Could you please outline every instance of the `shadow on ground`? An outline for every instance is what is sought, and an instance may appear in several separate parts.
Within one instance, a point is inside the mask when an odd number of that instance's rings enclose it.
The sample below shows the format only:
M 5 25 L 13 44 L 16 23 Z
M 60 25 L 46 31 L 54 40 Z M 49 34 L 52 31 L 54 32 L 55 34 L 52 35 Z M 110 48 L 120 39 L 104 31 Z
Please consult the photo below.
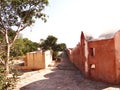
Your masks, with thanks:
M 66 55 L 63 55 L 63 59 L 59 66 L 58 67 L 54 69 L 52 69 L 53 72 L 43 75 L 44 79 L 37 81 L 31 83 L 19 89 L 22 90 L 120 90 L 120 85 L 106 84 L 108 83 L 99 82 L 86 79 L 83 77 L 79 70 L 74 67 L 74 65 L 73 65 L 69 62 L 65 56 Z

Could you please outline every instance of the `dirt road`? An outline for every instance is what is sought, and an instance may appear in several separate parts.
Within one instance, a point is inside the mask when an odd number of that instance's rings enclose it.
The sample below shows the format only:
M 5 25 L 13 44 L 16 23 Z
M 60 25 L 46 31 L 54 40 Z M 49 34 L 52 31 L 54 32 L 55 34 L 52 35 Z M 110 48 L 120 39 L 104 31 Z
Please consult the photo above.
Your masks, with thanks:
M 85 79 L 79 71 L 79 70 L 75 68 L 73 64 L 70 63 L 65 54 L 63 56 L 62 62 L 57 66 L 59 67 L 52 67 L 45 69 L 37 71 L 25 72 L 22 76 L 20 81 L 18 82 L 17 87 L 15 90 L 120 90 L 120 85 L 115 85 L 107 84 L 102 82 L 98 82 L 86 79 Z

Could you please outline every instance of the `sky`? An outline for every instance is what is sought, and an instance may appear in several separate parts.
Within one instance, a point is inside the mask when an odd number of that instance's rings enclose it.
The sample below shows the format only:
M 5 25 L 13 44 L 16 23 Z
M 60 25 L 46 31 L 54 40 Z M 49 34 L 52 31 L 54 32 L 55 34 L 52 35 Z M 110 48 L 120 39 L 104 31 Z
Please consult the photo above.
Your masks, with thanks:
M 105 32 L 114 31 L 114 30 L 116 31 L 120 29 L 120 0 L 49 0 L 49 5 L 45 8 L 44 12 L 49 16 L 48 21 L 45 23 L 39 19 L 40 20 L 36 20 L 36 23 L 22 32 L 24 38 L 25 37 L 26 37 L 33 41 L 38 42 L 40 42 L 40 39 L 46 39 L 48 35 L 52 35 L 58 38 L 58 43 L 66 43 L 66 44 L 68 48 L 72 48 L 76 46 L 80 40 L 80 37 L 81 31 L 91 34 L 92 36 L 96 38 L 100 35 Z

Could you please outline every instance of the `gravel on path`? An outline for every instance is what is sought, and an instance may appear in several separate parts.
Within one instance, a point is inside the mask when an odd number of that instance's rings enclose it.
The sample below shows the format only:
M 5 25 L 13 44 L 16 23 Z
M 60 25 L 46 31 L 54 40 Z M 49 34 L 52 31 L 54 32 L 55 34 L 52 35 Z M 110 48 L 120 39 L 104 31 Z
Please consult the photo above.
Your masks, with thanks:
M 56 67 L 49 67 L 49 68 L 36 71 L 24 72 L 24 73 L 21 77 L 15 89 L 16 90 L 120 90 L 120 85 L 113 85 L 101 82 L 94 81 L 90 80 L 84 78 L 78 69 L 71 63 L 69 61 L 65 54 L 63 54 L 62 60 L 60 64 Z

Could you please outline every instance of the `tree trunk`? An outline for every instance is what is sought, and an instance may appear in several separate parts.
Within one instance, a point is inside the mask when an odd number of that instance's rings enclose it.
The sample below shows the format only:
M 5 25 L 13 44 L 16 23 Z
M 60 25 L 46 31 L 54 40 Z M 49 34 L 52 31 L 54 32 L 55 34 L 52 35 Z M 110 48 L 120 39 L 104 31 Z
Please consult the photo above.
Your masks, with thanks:
M 6 49 L 6 60 L 5 64 L 6 74 L 9 74 L 10 70 L 9 66 L 10 54 L 10 46 L 11 45 L 7 44 Z

